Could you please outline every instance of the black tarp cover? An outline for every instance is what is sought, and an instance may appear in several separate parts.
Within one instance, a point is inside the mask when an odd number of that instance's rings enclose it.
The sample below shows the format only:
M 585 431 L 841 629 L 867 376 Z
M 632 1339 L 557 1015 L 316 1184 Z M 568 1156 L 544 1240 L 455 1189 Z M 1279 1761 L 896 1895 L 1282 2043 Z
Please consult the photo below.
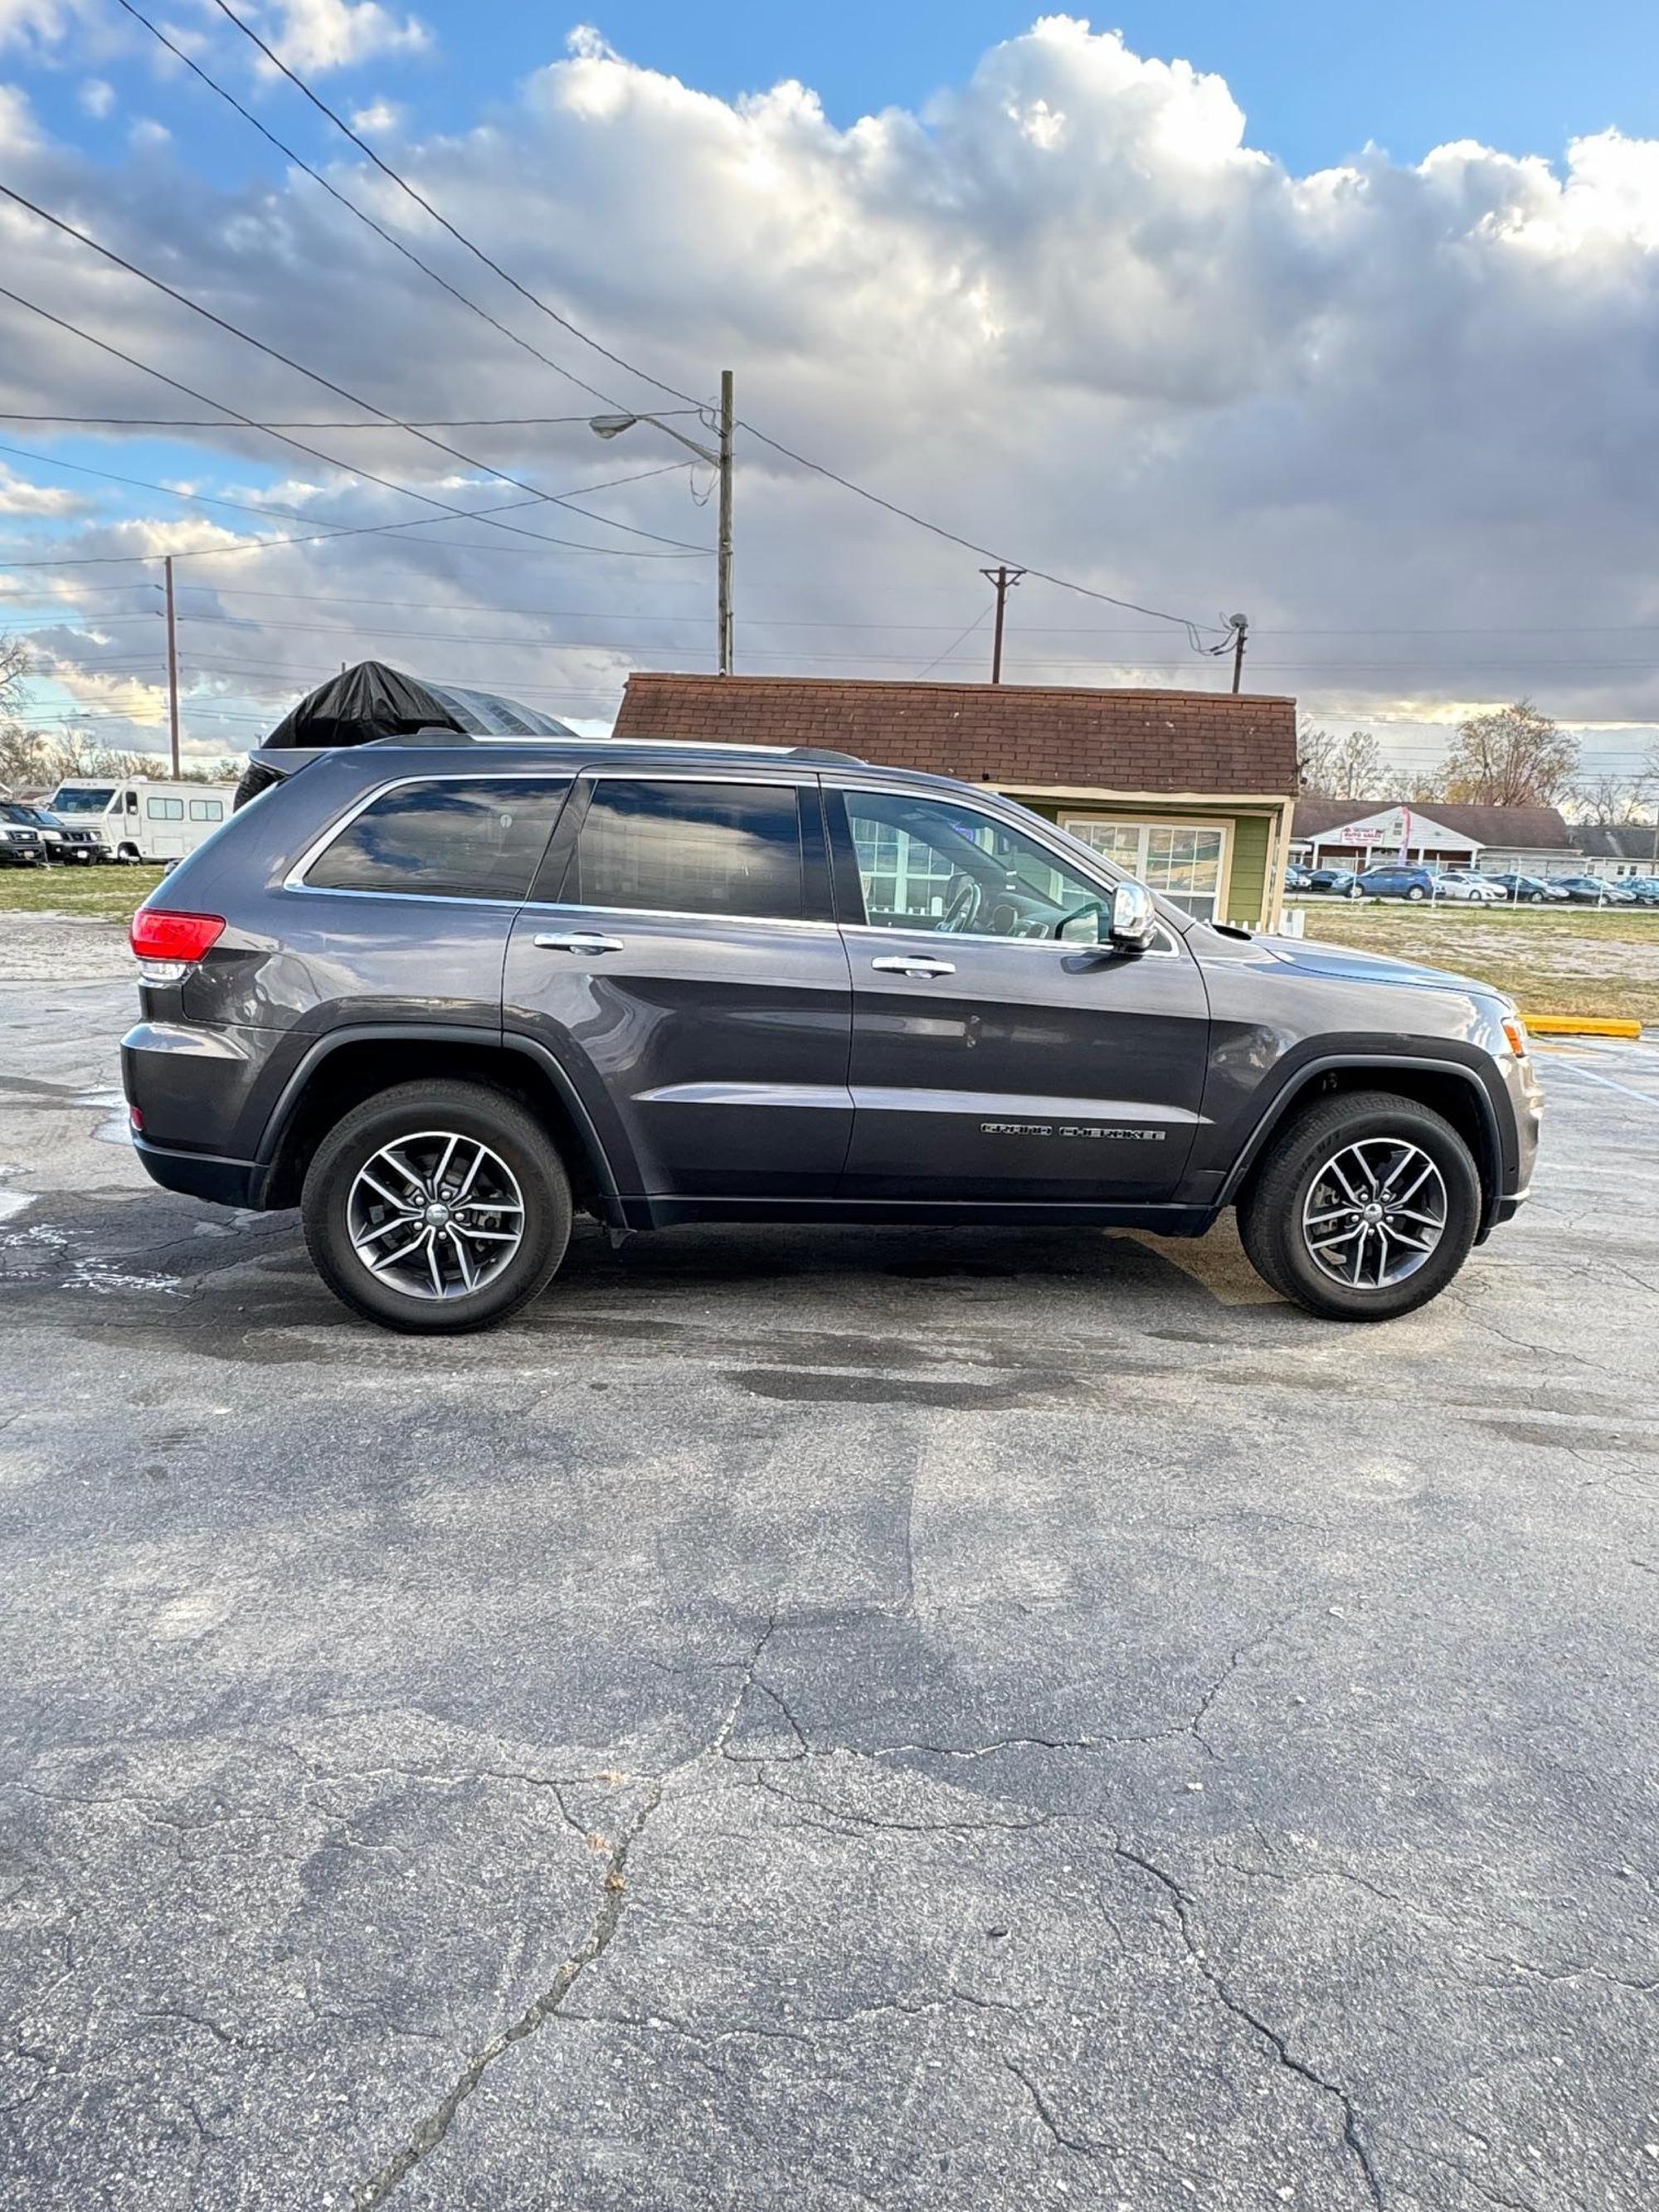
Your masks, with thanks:
M 569 735 L 567 725 L 500 695 L 453 685 L 427 683 L 378 661 L 366 660 L 327 680 L 301 701 L 264 741 L 262 749 L 348 746 L 405 734 L 424 727 L 449 727 L 470 735 Z

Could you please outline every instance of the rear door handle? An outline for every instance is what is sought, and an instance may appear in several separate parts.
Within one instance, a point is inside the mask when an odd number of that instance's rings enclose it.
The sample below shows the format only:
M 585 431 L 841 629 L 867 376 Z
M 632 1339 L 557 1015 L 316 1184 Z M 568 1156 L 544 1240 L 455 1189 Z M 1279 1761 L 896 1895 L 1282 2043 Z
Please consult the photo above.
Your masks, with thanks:
M 921 980 L 955 974 L 954 963 L 925 956 L 894 956 L 874 958 L 871 963 L 872 969 L 881 972 L 901 974 Z
M 538 948 L 592 955 L 625 950 L 625 940 L 594 933 L 576 931 L 573 932 L 535 934 L 533 942 Z

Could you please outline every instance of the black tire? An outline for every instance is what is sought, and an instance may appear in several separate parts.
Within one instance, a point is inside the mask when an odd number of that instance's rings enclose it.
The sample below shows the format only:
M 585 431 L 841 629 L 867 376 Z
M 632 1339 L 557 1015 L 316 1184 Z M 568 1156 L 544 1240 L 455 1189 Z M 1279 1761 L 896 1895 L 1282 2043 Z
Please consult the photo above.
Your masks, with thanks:
M 1416 1101 L 1380 1091 L 1336 1094 L 1303 1109 L 1274 1139 L 1237 1206 L 1238 1227 L 1247 1256 L 1270 1288 L 1323 1318 L 1370 1322 L 1390 1319 L 1414 1310 L 1437 1295 L 1460 1270 L 1480 1227 L 1482 1198 L 1479 1173 L 1464 1140 L 1443 1117 Z M 1412 1273 L 1397 1282 L 1358 1286 L 1334 1279 L 1309 1250 L 1303 1226 L 1304 1202 L 1333 1157 L 1356 1142 L 1393 1137 L 1410 1142 L 1437 1168 L 1445 1194 L 1445 1215 L 1438 1242 Z
M 317 1147 L 304 1177 L 301 1207 L 307 1249 L 322 1279 L 349 1308 L 384 1326 L 413 1334 L 465 1334 L 497 1324 L 538 1294 L 558 1269 L 568 1244 L 573 1211 L 569 1182 L 560 1157 L 544 1129 L 522 1105 L 486 1085 L 459 1080 L 405 1083 L 376 1095 L 345 1115 Z M 523 1231 L 519 1248 L 499 1273 L 474 1291 L 428 1298 L 402 1291 L 370 1270 L 354 1248 L 347 1220 L 348 1201 L 359 1173 L 384 1146 L 434 1130 L 480 1141 L 508 1167 L 523 1200 Z

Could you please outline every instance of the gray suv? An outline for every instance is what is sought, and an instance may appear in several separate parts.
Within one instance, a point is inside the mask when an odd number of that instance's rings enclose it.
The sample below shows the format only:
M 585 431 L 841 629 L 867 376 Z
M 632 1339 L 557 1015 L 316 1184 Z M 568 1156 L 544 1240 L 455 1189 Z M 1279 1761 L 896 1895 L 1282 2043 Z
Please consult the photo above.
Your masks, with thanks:
M 469 742 L 446 730 L 340 750 L 259 755 L 282 778 L 176 867 L 134 918 L 143 1018 L 123 1042 L 124 1078 L 138 1155 L 158 1183 L 234 1206 L 300 1209 L 314 1264 L 346 1304 L 388 1327 L 428 1333 L 485 1327 L 534 1297 L 562 1263 L 577 1207 L 619 1232 L 714 1219 L 1106 1225 L 1197 1237 L 1234 1206 L 1247 1253 L 1271 1287 L 1322 1316 L 1381 1320 L 1423 1304 L 1527 1195 L 1538 1130 L 1539 1094 L 1515 1007 L 1480 981 L 1196 921 L 995 791 L 816 751 L 596 741 Z

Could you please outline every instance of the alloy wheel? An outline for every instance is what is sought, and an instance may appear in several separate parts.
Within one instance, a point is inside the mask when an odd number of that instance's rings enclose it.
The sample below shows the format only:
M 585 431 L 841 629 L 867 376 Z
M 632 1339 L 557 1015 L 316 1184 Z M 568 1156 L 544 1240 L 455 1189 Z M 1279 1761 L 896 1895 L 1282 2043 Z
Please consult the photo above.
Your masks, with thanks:
M 430 1301 L 468 1297 L 498 1278 L 511 1263 L 525 1239 L 526 1218 L 522 1192 L 512 1170 L 498 1153 L 475 1138 L 448 1131 L 426 1131 L 400 1137 L 374 1153 L 356 1175 L 347 1198 L 346 1224 L 354 1254 L 379 1281 L 407 1296 Z
M 1316 1172 L 1308 1189 L 1302 1212 L 1302 1234 L 1310 1256 L 1322 1273 L 1348 1288 L 1382 1289 L 1401 1282 L 1422 1267 L 1439 1243 L 1448 1221 L 1449 1199 L 1442 1172 L 1427 1152 L 1403 1138 L 1376 1137 L 1357 1140 L 1335 1152 Z

